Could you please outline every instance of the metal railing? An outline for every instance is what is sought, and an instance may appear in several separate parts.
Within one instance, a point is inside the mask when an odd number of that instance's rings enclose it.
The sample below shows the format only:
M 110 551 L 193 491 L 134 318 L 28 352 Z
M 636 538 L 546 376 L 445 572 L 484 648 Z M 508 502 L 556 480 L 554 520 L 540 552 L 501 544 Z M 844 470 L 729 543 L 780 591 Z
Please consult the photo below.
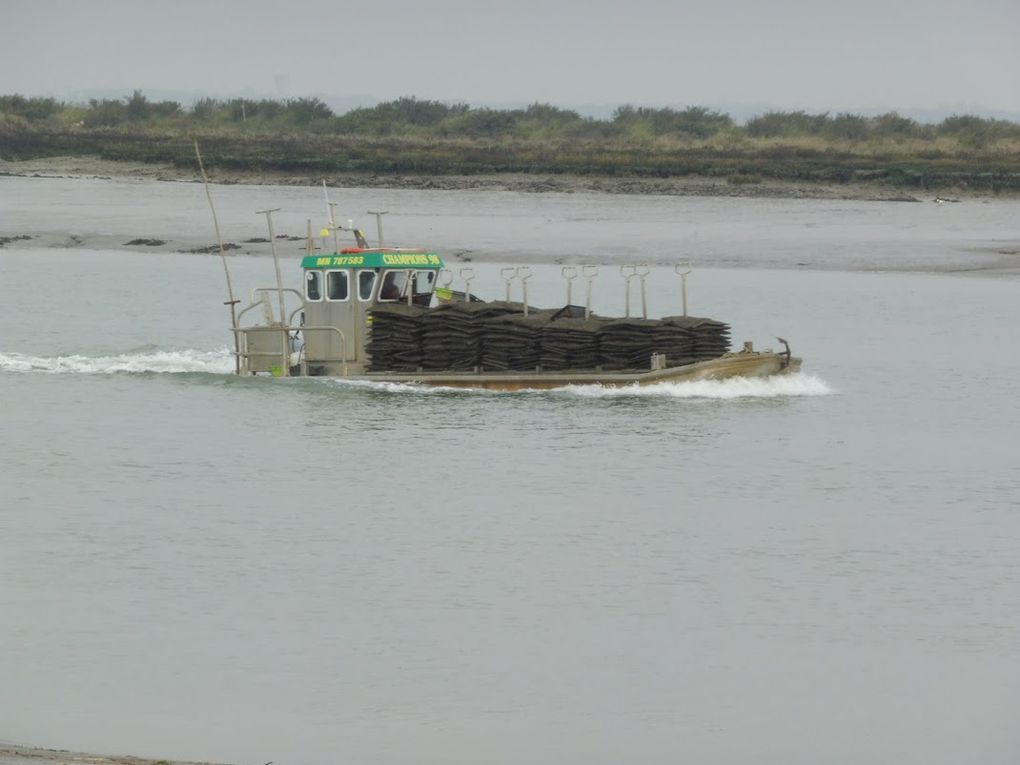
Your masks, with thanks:
M 237 317 L 238 322 L 245 313 L 260 306 L 268 306 L 271 312 L 271 304 L 266 301 L 267 295 L 255 296 L 259 293 L 279 293 L 290 292 L 297 296 L 301 304 L 291 315 L 304 308 L 304 299 L 302 295 L 298 290 L 291 288 L 285 288 L 279 289 L 275 287 L 256 287 L 251 290 L 250 304 L 239 313 Z
M 238 342 L 235 354 L 242 362 L 241 367 L 242 373 L 250 373 L 250 360 L 254 358 L 280 358 L 281 376 L 289 376 L 291 352 L 290 348 L 291 332 L 333 332 L 339 337 L 341 345 L 341 356 L 336 358 L 330 357 L 312 359 L 316 363 L 342 363 L 341 374 L 345 377 L 349 375 L 348 362 L 348 347 L 345 335 L 339 328 L 331 326 L 295 326 L 282 324 L 274 326 L 260 326 L 238 327 L 231 330 L 237 335 L 244 338 L 244 343 Z M 266 332 L 281 332 L 284 351 L 253 351 L 248 349 L 246 333 L 263 333 Z M 309 362 L 305 353 L 305 346 L 299 352 L 298 364 L 301 376 L 307 376 Z

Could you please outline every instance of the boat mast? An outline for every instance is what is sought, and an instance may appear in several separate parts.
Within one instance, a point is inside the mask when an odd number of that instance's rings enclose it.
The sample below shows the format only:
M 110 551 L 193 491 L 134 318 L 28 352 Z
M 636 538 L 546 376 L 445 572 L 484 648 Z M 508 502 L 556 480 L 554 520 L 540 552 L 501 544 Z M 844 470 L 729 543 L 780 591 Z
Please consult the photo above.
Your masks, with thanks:
M 333 208 L 329 200 L 327 187 L 325 178 L 322 183 L 327 211 L 327 215 L 329 216 L 330 226 L 335 228 L 335 222 Z
M 279 211 L 280 207 L 271 209 L 258 211 L 255 214 L 262 214 L 266 215 L 268 229 L 270 238 L 271 248 L 276 275 L 278 296 L 279 300 L 280 320 L 281 323 L 286 323 L 286 318 L 284 300 L 281 271 L 275 241 L 275 234 L 272 221 L 272 213 Z
M 224 271 L 228 292 L 228 300 L 225 304 L 230 307 L 235 349 L 235 374 L 240 374 L 239 339 L 237 329 L 236 305 L 240 302 L 234 297 L 232 282 L 227 263 L 217 215 L 211 195 L 207 178 L 197 140 L 193 143 L 206 194 L 213 218 L 218 247 Z
M 281 374 L 286 377 L 289 372 L 288 356 L 289 352 L 289 335 L 288 331 L 281 271 L 275 241 L 275 234 L 272 221 L 272 213 L 280 210 L 279 208 L 257 211 L 257 214 L 265 214 L 266 216 L 276 276 L 279 305 L 279 321 L 281 328 Z

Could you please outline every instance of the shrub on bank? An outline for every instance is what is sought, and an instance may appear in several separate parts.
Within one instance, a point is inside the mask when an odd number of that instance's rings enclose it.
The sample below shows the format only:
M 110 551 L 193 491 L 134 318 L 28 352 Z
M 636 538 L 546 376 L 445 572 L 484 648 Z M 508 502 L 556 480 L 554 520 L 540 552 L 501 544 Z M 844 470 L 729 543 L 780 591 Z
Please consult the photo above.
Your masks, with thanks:
M 864 181 L 925 188 L 956 183 L 990 189 L 1020 188 L 1020 124 L 965 115 L 950 117 L 938 125 L 923 125 L 892 112 L 876 117 L 769 111 L 739 126 L 726 114 L 695 106 L 681 110 L 623 106 L 608 121 L 583 117 L 576 112 L 537 102 L 523 109 L 483 109 L 407 97 L 338 115 L 319 99 L 200 99 L 188 110 L 175 101 L 152 102 L 137 90 L 129 98 L 93 100 L 84 106 L 14 95 L 0 97 L 0 145 L 8 159 L 67 154 L 96 154 L 105 158 L 193 165 L 193 137 L 200 137 L 208 164 L 240 169 L 271 169 L 302 173 L 351 172 L 442 174 L 515 173 L 565 173 L 656 178 L 695 175 L 724 179 L 735 186 L 773 179 L 840 183 Z

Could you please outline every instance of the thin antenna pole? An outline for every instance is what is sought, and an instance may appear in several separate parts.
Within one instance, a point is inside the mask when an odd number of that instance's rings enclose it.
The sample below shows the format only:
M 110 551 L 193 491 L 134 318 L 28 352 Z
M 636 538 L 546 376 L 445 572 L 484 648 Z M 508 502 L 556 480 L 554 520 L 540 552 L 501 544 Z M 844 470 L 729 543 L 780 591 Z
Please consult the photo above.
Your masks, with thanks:
M 289 369 L 289 355 L 287 323 L 280 266 L 275 241 L 275 234 L 272 221 L 272 213 L 277 211 L 281 208 L 258 211 L 256 214 L 265 214 L 266 216 L 276 276 L 279 305 L 279 320 L 282 330 L 281 374 L 287 377 Z
M 259 211 L 255 214 L 262 214 L 266 215 L 267 223 L 270 237 L 271 249 L 276 273 L 280 313 L 280 320 L 283 324 L 286 321 L 281 271 L 275 242 L 275 234 L 272 221 L 272 213 L 277 211 L 281 208 L 275 208 L 273 209 Z
M 379 248 L 383 248 L 384 246 L 382 222 L 382 216 L 388 213 L 390 211 L 367 211 L 367 214 L 375 215 L 377 223 L 377 239 Z
M 335 223 L 335 208 L 338 203 L 328 203 L 330 211 L 330 220 L 331 222 L 330 227 L 333 233 L 334 243 L 334 253 L 339 255 L 338 229 Z
M 322 183 L 326 205 L 330 223 L 330 227 L 335 227 L 335 222 L 334 218 L 333 209 L 331 205 L 329 200 L 327 187 L 325 178 L 324 180 L 323 178 Z
M 228 292 L 228 304 L 230 308 L 232 330 L 237 330 L 236 306 L 239 301 L 235 299 L 232 286 L 232 282 L 227 263 L 217 215 L 212 198 L 206 173 L 204 167 L 197 140 L 194 143 L 196 155 L 202 178 L 207 198 L 212 214 L 219 252 L 223 266 Z M 239 338 L 237 332 L 233 331 L 235 350 L 235 374 L 240 374 Z

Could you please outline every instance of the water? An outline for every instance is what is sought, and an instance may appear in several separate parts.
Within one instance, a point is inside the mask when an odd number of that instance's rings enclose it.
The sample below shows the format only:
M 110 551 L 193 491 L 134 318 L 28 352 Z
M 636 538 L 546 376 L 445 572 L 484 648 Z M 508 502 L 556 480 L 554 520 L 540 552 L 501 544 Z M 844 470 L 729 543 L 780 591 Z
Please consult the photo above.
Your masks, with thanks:
M 642 391 L 579 388 L 543 393 L 477 393 L 311 380 L 242 379 L 231 376 L 220 263 L 212 257 L 17 248 L 0 250 L 0 420 L 5 438 L 0 470 L 0 740 L 98 751 L 243 762 L 488 763 L 540 762 L 1013 763 L 1020 751 L 1014 711 L 1020 702 L 1020 484 L 1015 455 L 1020 426 L 1017 280 L 932 274 L 699 268 L 690 279 L 692 310 L 731 321 L 735 337 L 766 345 L 781 333 L 805 359 L 805 374 L 785 380 L 665 385 Z M 649 284 L 652 313 L 676 312 L 678 279 L 663 267 Z M 231 263 L 241 293 L 273 279 L 269 261 L 238 258 Z M 535 267 L 534 300 L 543 305 L 562 299 L 557 266 Z M 608 269 L 597 281 L 596 308 L 609 314 L 623 306 L 619 278 Z M 498 266 L 478 266 L 480 291 L 499 295 Z M 781 247 L 809 262 L 815 247 L 792 234 Z M 151 230 L 159 200 L 144 210 L 141 233 Z M 550 217 L 566 215 L 557 198 L 545 199 Z M 498 209 L 504 200 L 481 195 L 480 209 Z M 771 207 L 748 224 L 767 229 Z

